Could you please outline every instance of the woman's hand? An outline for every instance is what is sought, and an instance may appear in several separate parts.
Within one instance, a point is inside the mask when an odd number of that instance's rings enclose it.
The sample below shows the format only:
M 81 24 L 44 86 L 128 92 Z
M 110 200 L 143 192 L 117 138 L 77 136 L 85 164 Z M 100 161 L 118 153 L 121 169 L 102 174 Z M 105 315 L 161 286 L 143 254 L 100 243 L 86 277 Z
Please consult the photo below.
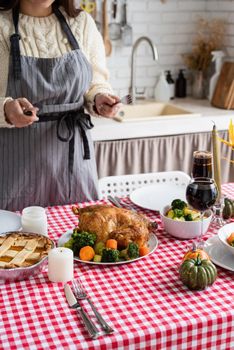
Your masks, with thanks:
M 116 96 L 112 95 L 102 94 L 97 94 L 95 97 L 95 106 L 97 111 L 99 115 L 106 117 L 110 117 L 111 118 L 115 116 L 118 111 L 120 107 L 119 101 L 120 103 L 120 98 Z
M 39 119 L 36 114 L 39 109 L 35 107 L 25 98 L 17 98 L 19 99 L 9 100 L 5 101 L 4 109 L 6 120 L 8 123 L 13 125 L 18 128 L 26 127 L 27 126 L 32 124 Z M 26 115 L 24 114 L 24 110 L 31 111 L 32 115 Z

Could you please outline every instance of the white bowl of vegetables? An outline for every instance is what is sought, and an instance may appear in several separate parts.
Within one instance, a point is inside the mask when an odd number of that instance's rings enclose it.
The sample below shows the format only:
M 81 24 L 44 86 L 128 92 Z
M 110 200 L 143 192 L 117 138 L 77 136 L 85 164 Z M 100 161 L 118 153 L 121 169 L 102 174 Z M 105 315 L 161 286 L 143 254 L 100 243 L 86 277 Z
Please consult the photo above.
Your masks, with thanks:
M 209 227 L 212 217 L 212 210 L 207 210 L 203 218 L 203 223 L 201 220 L 201 213 L 189 207 L 187 203 L 179 199 L 174 199 L 171 204 L 165 207 L 161 216 L 162 221 L 164 225 L 164 229 L 171 235 L 177 238 L 182 239 L 192 239 L 200 236 L 202 228 L 202 234 L 206 233 Z
M 223 245 L 230 253 L 234 254 L 234 222 L 225 225 L 219 229 L 218 234 L 219 239 Z

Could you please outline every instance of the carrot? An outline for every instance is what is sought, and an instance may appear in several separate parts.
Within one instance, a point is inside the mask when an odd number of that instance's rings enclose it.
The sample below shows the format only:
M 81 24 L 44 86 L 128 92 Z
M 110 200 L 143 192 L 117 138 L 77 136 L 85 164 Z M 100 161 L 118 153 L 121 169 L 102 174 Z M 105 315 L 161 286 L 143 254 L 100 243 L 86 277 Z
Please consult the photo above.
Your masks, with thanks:
M 234 233 L 233 231 L 227 239 L 227 241 L 231 246 L 234 242 Z
M 149 248 L 146 246 L 141 246 L 139 249 L 139 254 L 140 256 L 144 256 L 148 254 L 149 252 Z
M 81 248 L 79 254 L 80 259 L 84 261 L 90 261 L 94 258 L 95 254 L 95 253 L 94 249 L 90 246 L 85 246 Z
M 115 249 L 117 249 L 117 241 L 114 239 L 108 239 L 106 242 L 106 248 Z

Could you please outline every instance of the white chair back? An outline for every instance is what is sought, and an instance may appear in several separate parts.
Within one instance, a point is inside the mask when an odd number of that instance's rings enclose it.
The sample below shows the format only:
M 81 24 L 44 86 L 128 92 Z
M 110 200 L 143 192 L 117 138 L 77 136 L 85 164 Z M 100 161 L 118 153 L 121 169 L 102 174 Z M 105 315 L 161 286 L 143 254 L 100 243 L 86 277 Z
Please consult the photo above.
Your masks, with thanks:
M 100 178 L 98 182 L 99 190 L 99 199 L 105 198 L 109 195 L 114 196 L 121 196 L 119 197 L 129 196 L 131 192 L 140 187 L 161 183 L 165 184 L 166 183 L 186 186 L 190 180 L 190 176 L 183 172 L 179 171 L 169 171 L 165 172 L 148 173 L 136 174 L 123 175 L 115 176 L 111 176 Z

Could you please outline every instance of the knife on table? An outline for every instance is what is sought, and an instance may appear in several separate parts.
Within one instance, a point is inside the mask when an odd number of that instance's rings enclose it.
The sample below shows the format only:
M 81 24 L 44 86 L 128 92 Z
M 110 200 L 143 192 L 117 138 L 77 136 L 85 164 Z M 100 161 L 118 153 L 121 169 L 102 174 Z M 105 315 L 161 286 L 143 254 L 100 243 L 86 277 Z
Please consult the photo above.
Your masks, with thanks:
M 68 303 L 70 307 L 76 309 L 79 314 L 81 317 L 85 327 L 91 338 L 95 339 L 102 334 L 100 333 L 95 325 L 84 310 L 83 309 L 78 301 L 75 297 L 72 291 L 70 286 L 67 284 L 65 284 L 64 289 L 65 295 Z

